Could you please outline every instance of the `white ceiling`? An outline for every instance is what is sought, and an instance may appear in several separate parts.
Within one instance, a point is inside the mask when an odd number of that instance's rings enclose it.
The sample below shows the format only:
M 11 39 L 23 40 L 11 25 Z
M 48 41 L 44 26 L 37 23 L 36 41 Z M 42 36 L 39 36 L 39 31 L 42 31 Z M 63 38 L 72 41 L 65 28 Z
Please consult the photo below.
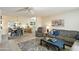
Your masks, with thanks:
M 70 11 L 77 9 L 79 8 L 77 7 L 33 7 L 33 12 L 34 10 L 33 14 L 34 12 L 34 16 L 45 16 L 54 15 L 67 12 Z M 23 8 L 25 7 L 0 7 L 0 8 L 2 11 L 2 15 L 13 15 L 20 16 L 18 15 L 22 16 L 26 16 L 26 14 L 23 10 L 23 12 L 15 12 L 18 10 Z

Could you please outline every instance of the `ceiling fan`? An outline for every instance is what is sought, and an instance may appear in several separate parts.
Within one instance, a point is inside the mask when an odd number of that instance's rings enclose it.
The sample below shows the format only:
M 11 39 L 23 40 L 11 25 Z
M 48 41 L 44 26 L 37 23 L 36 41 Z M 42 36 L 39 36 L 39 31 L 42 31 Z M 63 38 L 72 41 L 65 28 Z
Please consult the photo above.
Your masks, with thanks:
M 25 7 L 16 11 L 17 12 L 22 12 L 26 13 L 26 16 L 33 16 L 34 14 L 34 8 L 32 7 Z

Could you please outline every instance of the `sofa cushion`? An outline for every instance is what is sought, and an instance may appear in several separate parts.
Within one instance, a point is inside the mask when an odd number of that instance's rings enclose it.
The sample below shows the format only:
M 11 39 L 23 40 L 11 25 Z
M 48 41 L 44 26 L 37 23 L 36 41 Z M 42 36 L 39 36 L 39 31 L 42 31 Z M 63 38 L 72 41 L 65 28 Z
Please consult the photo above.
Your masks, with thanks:
M 75 39 L 70 37 L 64 36 L 57 36 L 57 38 L 59 38 L 69 42 L 74 42 L 75 40 Z
M 57 38 L 59 38 L 65 41 L 65 45 L 72 47 L 72 46 L 75 41 L 75 39 L 70 37 L 64 36 L 57 36 Z
M 74 42 L 76 40 L 74 38 L 68 37 L 64 37 L 64 41 L 65 40 L 69 42 Z
M 60 30 L 58 28 L 58 31 L 60 31 L 60 35 L 63 36 L 71 37 L 74 38 L 77 33 L 79 33 L 78 31 L 74 31 L 66 30 Z M 56 28 L 56 30 L 57 30 L 57 29 Z

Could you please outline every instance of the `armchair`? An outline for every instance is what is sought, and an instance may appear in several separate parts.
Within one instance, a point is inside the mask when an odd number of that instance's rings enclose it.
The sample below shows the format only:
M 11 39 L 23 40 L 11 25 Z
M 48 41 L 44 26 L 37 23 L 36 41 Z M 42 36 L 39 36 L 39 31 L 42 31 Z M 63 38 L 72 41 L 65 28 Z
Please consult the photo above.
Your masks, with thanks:
M 44 30 L 43 32 L 44 28 L 43 27 L 39 27 L 35 33 L 35 36 L 38 37 L 43 37 L 44 35 Z

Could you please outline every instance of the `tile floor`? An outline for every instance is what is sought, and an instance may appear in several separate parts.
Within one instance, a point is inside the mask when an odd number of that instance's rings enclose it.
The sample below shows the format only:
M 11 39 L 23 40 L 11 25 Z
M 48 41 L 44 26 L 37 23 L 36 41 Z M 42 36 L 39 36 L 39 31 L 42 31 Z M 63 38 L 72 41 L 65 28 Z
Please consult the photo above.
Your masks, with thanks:
M 9 43 L 10 41 L 9 45 L 10 43 L 11 47 L 10 46 L 11 50 L 16 51 L 20 51 L 21 50 L 19 46 L 18 45 L 19 43 L 28 41 L 36 38 L 33 34 L 27 33 L 29 34 L 24 34 L 24 35 L 20 37 L 16 37 L 9 39 Z

